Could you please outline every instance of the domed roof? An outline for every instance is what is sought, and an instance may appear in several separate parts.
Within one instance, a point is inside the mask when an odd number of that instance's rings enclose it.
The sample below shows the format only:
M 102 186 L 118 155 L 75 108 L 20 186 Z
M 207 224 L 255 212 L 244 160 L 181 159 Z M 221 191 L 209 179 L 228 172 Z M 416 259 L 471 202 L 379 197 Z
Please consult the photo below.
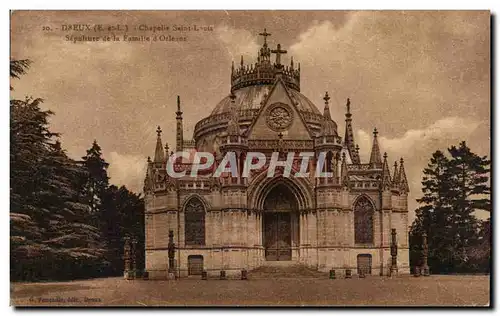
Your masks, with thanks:
M 248 86 L 235 90 L 234 93 L 236 95 L 235 104 L 237 109 L 241 111 L 246 110 L 258 110 L 261 106 L 261 102 L 266 94 L 269 94 L 272 85 L 251 85 L 253 86 Z M 321 115 L 321 113 L 318 109 L 309 99 L 299 92 L 293 89 L 288 89 L 292 97 L 297 103 L 298 110 L 315 114 Z M 230 112 L 231 102 L 230 96 L 228 95 L 218 103 L 210 115 L 215 115 Z

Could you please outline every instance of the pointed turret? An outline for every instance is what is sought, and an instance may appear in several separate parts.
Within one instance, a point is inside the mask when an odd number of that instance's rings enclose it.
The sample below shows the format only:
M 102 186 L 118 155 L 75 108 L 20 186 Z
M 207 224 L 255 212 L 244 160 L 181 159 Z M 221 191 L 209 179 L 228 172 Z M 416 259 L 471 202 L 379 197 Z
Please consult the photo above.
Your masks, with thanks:
M 392 179 L 393 188 L 397 189 L 399 184 L 399 180 L 398 167 L 397 161 L 395 161 L 394 164 L 393 178 Z
M 243 68 L 244 62 L 243 55 L 241 55 L 241 59 L 240 64 L 241 68 Z
M 387 153 L 385 152 L 383 156 L 382 178 L 382 188 L 383 190 L 390 189 L 391 185 L 392 185 L 391 180 L 390 172 L 387 160 Z
M 157 139 L 155 152 L 154 159 L 154 163 L 163 163 L 165 158 L 161 139 L 161 135 L 162 131 L 160 127 L 161 126 L 158 126 L 156 131 L 157 133 Z
M 165 161 L 167 161 L 170 155 L 169 152 L 169 146 L 167 142 L 165 144 Z
M 373 142 L 372 147 L 369 164 L 371 168 L 378 168 L 382 167 L 382 162 L 381 157 L 380 150 L 377 137 L 378 133 L 377 129 L 375 128 L 373 132 Z
M 403 158 L 401 158 L 400 161 L 400 167 L 398 175 L 399 179 L 399 189 L 404 192 L 408 193 L 409 191 L 409 187 L 406 175 L 405 173 L 404 162 Z
M 348 151 L 351 158 L 352 163 L 355 164 L 360 164 L 360 160 L 359 156 L 356 151 L 355 148 L 354 136 L 352 126 L 352 115 L 350 112 L 350 100 L 349 98 L 347 99 L 346 108 L 347 110 L 345 116 L 346 128 L 345 132 L 344 143 Z
M 345 186 L 349 185 L 348 184 L 348 172 L 347 167 L 346 156 L 345 152 L 342 153 L 341 172 L 341 184 Z
M 330 98 L 328 94 L 328 92 L 326 92 L 324 97 L 325 105 L 324 109 L 322 127 L 321 132 L 321 136 L 337 136 L 337 127 L 336 123 L 332 120 L 329 108 L 329 102 Z
M 180 96 L 177 96 L 177 102 L 176 121 L 177 121 L 176 128 L 176 151 L 178 152 L 183 150 L 183 120 L 182 116 L 183 112 L 181 110 Z
M 333 119 L 331 117 L 329 106 L 329 102 L 330 98 L 327 91 L 325 94 L 324 98 L 323 98 L 325 102 L 324 111 L 323 115 L 325 119 L 329 119 L 329 120 Z

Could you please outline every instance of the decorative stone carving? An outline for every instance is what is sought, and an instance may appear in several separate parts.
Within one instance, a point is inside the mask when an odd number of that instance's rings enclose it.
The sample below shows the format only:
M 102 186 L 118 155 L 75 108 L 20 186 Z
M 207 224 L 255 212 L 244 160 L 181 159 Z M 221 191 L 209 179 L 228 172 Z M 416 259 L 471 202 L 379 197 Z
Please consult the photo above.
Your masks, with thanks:
M 283 131 L 287 129 L 291 124 L 293 120 L 293 113 L 289 106 L 283 103 L 276 103 L 271 105 L 267 111 L 266 116 L 266 123 L 272 130 L 277 131 Z

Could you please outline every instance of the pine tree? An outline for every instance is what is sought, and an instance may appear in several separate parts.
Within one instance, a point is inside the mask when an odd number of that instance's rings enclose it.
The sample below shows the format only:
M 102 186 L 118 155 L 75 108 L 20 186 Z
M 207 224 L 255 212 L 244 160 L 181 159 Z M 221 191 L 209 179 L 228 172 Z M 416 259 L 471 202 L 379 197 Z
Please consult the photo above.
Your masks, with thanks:
M 443 266 L 447 266 L 452 262 L 453 252 L 451 245 L 452 238 L 447 234 L 452 212 L 449 201 L 448 194 L 451 186 L 448 168 L 449 159 L 440 151 L 436 151 L 432 156 L 428 165 L 423 171 L 424 175 L 422 182 L 422 189 L 423 197 L 416 201 L 423 205 L 416 210 L 416 219 L 412 226 L 410 238 L 411 243 L 414 247 L 412 256 L 415 264 L 421 264 L 416 258 L 420 259 L 421 255 L 420 249 L 421 243 L 420 237 L 423 232 L 427 233 L 428 239 L 429 252 L 428 263 L 431 270 L 435 272 L 441 271 Z
M 89 213 L 82 197 L 82 180 L 87 177 L 85 169 L 66 155 L 57 139 L 58 134 L 49 130 L 48 119 L 52 112 L 40 109 L 41 99 L 27 98 L 23 100 L 11 100 L 10 105 L 11 114 L 10 181 L 11 204 L 10 215 L 11 237 L 11 280 L 27 280 L 69 278 L 91 274 L 102 264 L 102 244 L 98 229 L 90 223 Z M 11 77 L 17 78 L 24 73 L 29 63 L 24 61 L 12 61 L 11 66 Z
M 448 149 L 451 157 L 449 164 L 449 168 L 454 186 L 450 189 L 451 201 L 451 205 L 453 209 L 453 223 L 452 223 L 456 253 L 459 258 L 457 263 L 459 270 L 467 270 L 470 262 L 468 253 L 480 243 L 478 241 L 479 237 L 480 223 L 474 214 L 475 210 L 491 211 L 490 189 L 489 185 L 490 161 L 485 157 L 481 157 L 470 151 L 465 142 L 461 142 L 458 147 L 452 146 Z
M 111 263 L 108 272 L 111 275 L 119 275 L 123 273 L 123 257 L 124 237 L 133 237 L 137 239 L 138 243 L 138 254 L 139 254 L 137 266 L 140 270 L 144 264 L 144 202 L 142 197 L 130 191 L 125 186 L 119 187 L 111 185 L 107 190 L 103 200 L 103 216 L 101 217 L 103 228 L 103 237 L 107 242 L 107 250 L 108 248 L 107 260 Z
M 109 178 L 107 174 L 108 163 L 103 159 L 101 149 L 96 140 L 94 140 L 91 148 L 87 152 L 86 156 L 82 157 L 83 163 L 87 170 L 88 174 L 85 190 L 87 195 L 88 202 L 91 213 L 96 214 L 102 210 L 102 199 L 105 191 L 109 184 Z M 99 214 L 95 215 L 99 217 Z
M 412 264 L 419 264 L 421 236 L 423 232 L 427 232 L 429 251 L 428 263 L 432 273 L 465 272 L 479 269 L 484 263 L 474 263 L 473 261 L 483 260 L 490 255 L 478 250 L 480 231 L 480 223 L 474 215 L 475 210 L 490 210 L 491 204 L 489 196 L 490 190 L 488 183 L 488 177 L 490 161 L 471 152 L 463 141 L 458 147 L 453 146 L 448 149 L 449 159 L 440 150 L 434 153 L 427 168 L 424 169 L 424 177 L 422 183 L 423 198 L 416 200 L 423 205 L 416 210 L 416 218 L 410 231 L 411 257 Z

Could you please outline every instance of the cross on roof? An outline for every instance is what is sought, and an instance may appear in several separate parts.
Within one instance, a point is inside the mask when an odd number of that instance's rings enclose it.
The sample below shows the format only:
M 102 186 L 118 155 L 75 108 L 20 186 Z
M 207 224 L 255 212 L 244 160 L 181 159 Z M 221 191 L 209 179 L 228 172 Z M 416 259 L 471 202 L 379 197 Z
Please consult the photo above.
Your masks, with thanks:
M 259 35 L 264 37 L 264 45 L 268 44 L 267 43 L 267 37 L 272 35 L 272 34 L 267 32 L 266 29 L 267 28 L 264 28 L 264 32 L 260 33 L 259 34 Z
M 288 52 L 285 50 L 281 50 L 281 45 L 279 44 L 277 44 L 277 46 L 276 50 L 271 50 L 271 53 L 276 54 L 276 64 L 277 66 L 281 66 L 281 54 L 285 54 Z

